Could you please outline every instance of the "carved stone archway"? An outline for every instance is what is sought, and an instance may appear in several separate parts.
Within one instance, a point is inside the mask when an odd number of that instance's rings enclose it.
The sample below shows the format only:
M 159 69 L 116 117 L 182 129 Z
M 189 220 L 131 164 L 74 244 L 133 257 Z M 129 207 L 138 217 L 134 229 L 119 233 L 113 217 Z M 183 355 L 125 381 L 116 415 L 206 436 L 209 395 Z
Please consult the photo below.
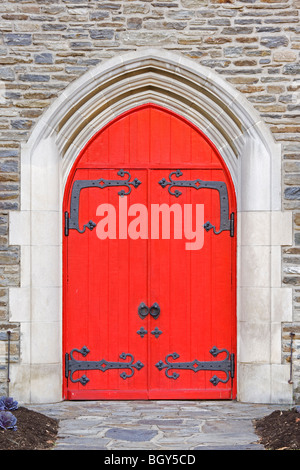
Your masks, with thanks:
M 292 402 L 292 387 L 288 384 L 289 366 L 281 364 L 281 322 L 291 321 L 292 309 L 291 289 L 281 287 L 281 246 L 292 244 L 292 214 L 281 211 L 281 146 L 275 142 L 268 128 L 246 98 L 214 72 L 183 56 L 156 49 L 142 49 L 121 55 L 100 64 L 67 87 L 40 119 L 26 144 L 22 146 L 21 165 L 21 211 L 10 213 L 10 244 L 21 245 L 21 284 L 19 288 L 10 288 L 10 320 L 21 324 L 21 361 L 11 367 L 11 389 L 13 394 L 25 402 L 49 402 L 61 400 L 62 394 L 62 261 L 62 199 L 68 174 L 80 151 L 94 134 L 115 117 L 137 105 L 151 102 L 165 107 L 185 117 L 200 129 L 216 146 L 226 163 L 235 186 L 238 208 L 238 244 L 237 315 L 238 346 L 237 363 L 238 399 L 245 402 Z

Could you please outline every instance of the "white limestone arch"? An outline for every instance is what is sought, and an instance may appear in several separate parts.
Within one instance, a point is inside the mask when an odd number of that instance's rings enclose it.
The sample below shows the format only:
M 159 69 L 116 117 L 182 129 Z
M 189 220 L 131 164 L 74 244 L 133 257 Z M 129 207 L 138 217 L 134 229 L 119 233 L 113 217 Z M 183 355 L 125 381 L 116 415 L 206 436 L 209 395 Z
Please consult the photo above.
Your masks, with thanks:
M 238 342 L 237 365 L 238 401 L 274 403 L 292 401 L 292 388 L 288 382 L 289 366 L 281 364 L 281 322 L 291 321 L 292 309 L 291 289 L 281 287 L 281 246 L 292 244 L 292 215 L 281 211 L 281 148 L 274 140 L 268 128 L 245 97 L 214 72 L 181 55 L 155 49 L 140 49 L 105 61 L 86 73 L 67 87 L 37 122 L 27 143 L 22 146 L 21 165 L 21 210 L 10 214 L 10 244 L 21 246 L 21 284 L 19 288 L 10 288 L 10 320 L 21 324 L 21 358 L 19 363 L 11 366 L 11 393 L 21 401 L 34 403 L 60 401 L 62 397 L 62 203 L 66 178 L 79 152 L 95 133 L 114 118 L 130 108 L 149 102 L 161 105 L 182 115 L 202 130 L 218 149 L 230 171 L 237 195 L 238 215 L 238 239 L 237 318 Z

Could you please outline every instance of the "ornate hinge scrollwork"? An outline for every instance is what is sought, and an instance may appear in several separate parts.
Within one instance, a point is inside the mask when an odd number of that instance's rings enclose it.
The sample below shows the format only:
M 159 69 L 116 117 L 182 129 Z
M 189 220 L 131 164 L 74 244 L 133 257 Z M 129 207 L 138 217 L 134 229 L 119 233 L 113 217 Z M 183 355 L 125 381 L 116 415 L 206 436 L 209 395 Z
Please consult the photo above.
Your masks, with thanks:
M 88 370 L 98 370 L 104 372 L 108 370 L 115 369 L 129 369 L 131 373 L 122 372 L 120 375 L 121 378 L 126 379 L 133 376 L 134 372 L 134 369 L 139 370 L 145 366 L 139 361 L 134 364 L 134 358 L 132 354 L 124 353 L 120 354 L 120 359 L 124 360 L 128 357 L 131 359 L 130 362 L 115 362 L 107 361 L 103 359 L 99 361 L 79 361 L 73 358 L 74 351 L 80 354 L 84 357 L 91 351 L 85 346 L 80 350 L 75 348 L 69 353 L 71 354 L 65 353 L 65 376 L 70 379 L 74 383 L 79 382 L 83 385 L 86 385 L 90 379 L 86 375 L 82 375 L 80 378 L 76 379 L 73 378 L 73 374 L 77 371 Z
M 183 369 L 190 370 L 194 372 L 204 371 L 221 371 L 226 373 L 226 379 L 222 379 L 214 375 L 209 381 L 215 386 L 217 386 L 219 382 L 227 383 L 230 377 L 233 378 L 234 376 L 234 354 L 230 354 L 225 348 L 220 350 L 214 346 L 209 352 L 215 357 L 222 352 L 226 352 L 226 358 L 221 361 L 200 361 L 196 359 L 190 362 L 170 362 L 169 358 L 176 360 L 181 356 L 177 353 L 168 354 L 165 359 L 165 363 L 161 360 L 155 365 L 160 371 L 166 368 L 165 373 L 166 377 L 173 379 L 178 379 L 180 376 L 180 374 L 176 372 L 169 373 L 169 371 L 173 371 L 175 369 Z
M 93 230 L 97 225 L 91 220 L 80 229 L 79 226 L 79 203 L 81 190 L 87 188 L 99 188 L 101 189 L 109 187 L 127 187 L 126 191 L 123 189 L 118 192 L 120 197 L 127 196 L 132 192 L 132 187 L 136 188 L 142 183 L 135 177 L 132 182 L 130 172 L 120 169 L 117 173 L 120 177 L 128 176 L 128 179 L 109 180 L 102 178 L 95 180 L 78 180 L 74 181 L 71 194 L 70 213 L 65 212 L 65 235 L 68 236 L 70 229 L 75 229 L 80 233 L 84 233 L 86 229 Z
M 218 231 L 216 227 L 208 221 L 203 225 L 206 231 L 213 229 L 213 232 L 217 235 L 224 231 L 230 231 L 230 235 L 234 237 L 234 214 L 232 213 L 229 218 L 229 206 L 227 186 L 225 182 L 219 181 L 204 181 L 200 179 L 190 180 L 183 180 L 177 179 L 175 180 L 171 177 L 174 175 L 178 178 L 183 175 L 182 170 L 177 170 L 169 173 L 169 182 L 163 177 L 158 183 L 164 188 L 168 186 L 168 191 L 170 195 L 178 197 L 183 193 L 177 189 L 173 190 L 174 187 L 186 187 L 196 189 L 213 189 L 219 191 L 220 205 L 220 226 Z

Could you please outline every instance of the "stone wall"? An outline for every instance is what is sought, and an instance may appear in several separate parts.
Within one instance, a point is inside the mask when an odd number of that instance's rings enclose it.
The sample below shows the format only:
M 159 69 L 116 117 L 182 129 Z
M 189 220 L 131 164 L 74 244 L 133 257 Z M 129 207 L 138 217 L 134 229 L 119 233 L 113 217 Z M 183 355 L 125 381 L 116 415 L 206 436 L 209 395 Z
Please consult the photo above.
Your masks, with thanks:
M 293 323 L 282 325 L 282 362 L 290 361 L 290 331 L 294 332 L 294 392 L 296 401 L 300 401 L 300 133 L 300 68 L 299 55 L 300 47 L 299 0 L 166 0 L 162 1 L 148 0 L 141 1 L 131 0 L 7 0 L 0 4 L 0 109 L 0 336 L 0 394 L 5 393 L 7 382 L 7 330 L 11 331 L 10 356 L 12 361 L 18 361 L 20 346 L 18 325 L 9 322 L 9 307 L 8 288 L 18 286 L 20 277 L 20 248 L 9 244 L 8 225 L 9 211 L 19 210 L 20 158 L 20 145 L 27 140 L 35 124 L 43 113 L 68 85 L 94 66 L 113 56 L 142 47 L 153 46 L 182 54 L 215 71 L 247 97 L 274 134 L 275 139 L 282 144 L 283 194 L 282 209 L 294 212 L 294 245 L 282 248 L 282 283 L 294 289 L 294 304 Z

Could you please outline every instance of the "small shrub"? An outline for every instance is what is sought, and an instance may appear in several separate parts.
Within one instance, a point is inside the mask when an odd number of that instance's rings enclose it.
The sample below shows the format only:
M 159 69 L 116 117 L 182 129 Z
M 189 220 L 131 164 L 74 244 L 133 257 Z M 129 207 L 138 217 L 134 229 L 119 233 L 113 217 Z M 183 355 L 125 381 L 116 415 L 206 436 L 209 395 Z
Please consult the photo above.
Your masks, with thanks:
M 9 411 L 0 411 L 0 428 L 5 430 L 10 429 L 11 429 L 15 431 L 17 430 L 16 422 L 17 424 L 17 418 Z
M 18 402 L 16 401 L 14 401 L 14 399 L 10 397 L 9 397 L 4 396 L 0 397 L 0 411 L 12 411 L 18 409 Z

